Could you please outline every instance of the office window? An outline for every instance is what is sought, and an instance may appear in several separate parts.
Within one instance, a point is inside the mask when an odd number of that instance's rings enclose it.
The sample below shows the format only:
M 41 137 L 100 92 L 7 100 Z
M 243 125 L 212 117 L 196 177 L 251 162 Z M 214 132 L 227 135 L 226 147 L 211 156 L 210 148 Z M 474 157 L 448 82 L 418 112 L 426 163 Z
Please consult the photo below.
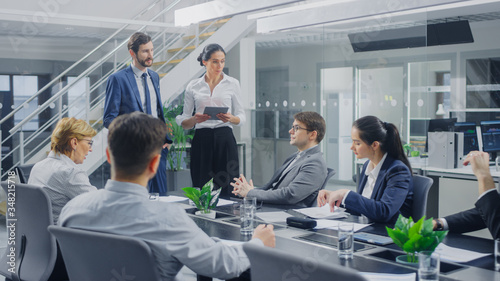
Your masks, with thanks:
M 0 91 L 10 91 L 10 82 L 9 75 L 0 75 Z
M 74 117 L 78 119 L 81 119 L 85 117 L 85 109 L 87 102 L 86 95 L 87 85 L 89 82 L 89 78 L 85 77 L 72 86 L 68 91 L 68 104 L 69 108 L 68 113 L 68 117 Z M 67 77 L 68 84 L 76 80 L 76 77 Z
M 19 106 L 30 97 L 35 94 L 38 90 L 38 76 L 22 76 L 14 75 L 13 78 L 13 89 L 14 103 L 13 108 L 17 108 Z M 38 107 L 37 98 L 35 98 L 14 115 L 14 123 L 15 125 L 22 121 Z M 38 129 L 38 116 L 36 116 L 23 126 L 23 131 L 33 131 Z

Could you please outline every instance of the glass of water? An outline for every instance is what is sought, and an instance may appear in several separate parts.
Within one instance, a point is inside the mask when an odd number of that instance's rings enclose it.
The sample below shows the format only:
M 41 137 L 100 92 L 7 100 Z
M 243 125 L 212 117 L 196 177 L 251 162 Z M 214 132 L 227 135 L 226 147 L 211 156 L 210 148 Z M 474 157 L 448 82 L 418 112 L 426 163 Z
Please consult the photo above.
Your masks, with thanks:
M 343 222 L 338 224 L 338 255 L 340 259 L 352 259 L 353 257 L 354 244 L 353 241 L 353 230 L 354 226 L 353 223 L 349 223 Z
M 419 262 L 419 266 L 418 273 L 420 281 L 435 281 L 439 280 L 440 264 L 440 258 L 439 254 L 431 251 L 421 251 L 418 256 Z
M 149 193 L 149 200 L 154 201 L 159 201 L 159 193 Z
M 254 197 L 245 197 L 241 203 L 240 208 L 240 220 L 241 224 L 240 233 L 243 235 L 251 235 L 253 234 L 254 224 L 254 220 L 256 209 L 256 198 Z

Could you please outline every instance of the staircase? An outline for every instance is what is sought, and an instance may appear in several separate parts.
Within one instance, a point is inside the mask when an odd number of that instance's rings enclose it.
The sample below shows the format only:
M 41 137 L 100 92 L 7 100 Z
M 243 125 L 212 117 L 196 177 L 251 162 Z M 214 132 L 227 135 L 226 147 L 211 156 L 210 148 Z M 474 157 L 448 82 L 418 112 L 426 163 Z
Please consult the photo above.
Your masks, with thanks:
M 0 125 L 6 122 L 13 122 L 14 114 L 31 101 L 47 91 L 51 91 L 52 95 L 26 118 L 9 129 L 9 136 L 1 140 L 2 147 L 9 147 L 8 152 L 2 149 L 1 156 L 2 179 L 6 178 L 9 172 L 18 165 L 35 163 L 45 158 L 50 148 L 50 133 L 61 118 L 68 116 L 68 111 L 85 102 L 85 107 L 71 116 L 86 120 L 99 133 L 94 138 L 94 145 L 82 167 L 89 175 L 100 166 L 106 159 L 105 149 L 107 145 L 107 129 L 103 128 L 102 123 L 106 81 L 109 76 L 129 65 L 130 59 L 128 52 L 124 52 L 128 38 L 117 43 L 115 36 L 123 30 L 124 26 L 76 63 L 59 75 L 0 121 Z M 155 48 L 155 62 L 153 67 L 161 76 L 160 85 L 162 100 L 167 101 L 182 93 L 187 83 L 191 80 L 202 75 L 205 71 L 199 64 L 196 59 L 206 44 L 213 43 L 219 43 L 227 52 L 255 27 L 255 23 L 246 21 L 246 16 L 235 16 L 235 17 L 192 26 L 188 28 L 180 28 L 174 32 L 170 29 L 151 34 Z M 88 63 L 88 58 L 109 46 L 113 41 L 116 42 L 112 51 L 103 56 L 89 67 L 80 73 L 76 79 L 70 83 L 62 82 L 62 78 L 70 72 Z M 64 100 L 68 99 L 68 92 L 75 88 L 75 84 L 92 76 L 93 83 L 88 82 L 85 91 L 71 102 L 65 104 Z M 40 119 L 47 110 L 52 112 L 52 116 L 42 124 L 33 132 L 28 132 L 22 129 L 30 121 Z M 168 11 L 174 8 L 181 0 L 177 0 L 153 17 L 152 22 Z M 148 26 L 144 26 L 138 30 L 143 30 Z

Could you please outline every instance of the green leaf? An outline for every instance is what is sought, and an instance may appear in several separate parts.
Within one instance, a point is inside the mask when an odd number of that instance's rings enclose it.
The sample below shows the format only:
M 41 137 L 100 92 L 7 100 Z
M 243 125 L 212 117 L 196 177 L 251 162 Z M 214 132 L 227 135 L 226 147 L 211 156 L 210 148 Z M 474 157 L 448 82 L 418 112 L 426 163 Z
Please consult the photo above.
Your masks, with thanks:
M 403 230 L 408 223 L 408 219 L 401 215 L 400 214 L 396 222 L 395 227 L 397 229 Z
M 424 218 L 422 217 L 421 219 L 416 222 L 416 223 L 412 225 L 408 232 L 408 236 L 410 237 L 410 240 L 414 235 L 418 234 L 422 233 L 421 232 L 423 221 Z
M 393 229 L 386 227 L 387 232 L 394 242 L 407 253 L 409 260 L 414 260 L 414 253 L 426 250 L 432 251 L 441 243 L 448 233 L 447 231 L 433 231 L 432 218 L 426 220 L 424 216 L 415 223 L 411 217 L 407 219 L 400 215 Z
M 409 253 L 413 253 L 418 251 L 418 250 L 415 246 L 418 240 L 421 239 L 422 236 L 418 234 L 414 235 L 413 235 L 409 240 L 405 242 L 402 249 L 406 252 Z
M 387 227 L 386 228 L 388 234 L 392 239 L 396 245 L 397 245 L 401 248 L 403 248 L 403 246 L 408 240 L 408 238 L 406 234 L 397 229 L 391 229 Z

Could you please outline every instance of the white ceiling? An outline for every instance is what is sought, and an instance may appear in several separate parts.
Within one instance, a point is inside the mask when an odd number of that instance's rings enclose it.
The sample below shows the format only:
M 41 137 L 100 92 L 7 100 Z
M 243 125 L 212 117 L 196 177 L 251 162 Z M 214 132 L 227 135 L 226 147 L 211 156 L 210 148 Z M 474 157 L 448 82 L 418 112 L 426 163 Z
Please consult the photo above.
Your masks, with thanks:
M 16 1 L 4 1 L 0 9 L 0 58 L 40 59 L 53 60 L 77 60 L 86 53 L 91 50 L 120 27 L 128 23 L 129 27 L 115 37 L 118 41 L 125 40 L 148 19 L 175 0 L 108 0 L 104 1 L 100 0 L 73 1 L 67 0 L 21 0 Z M 498 20 L 500 13 L 500 1 L 474 0 L 461 2 L 475 5 L 462 7 L 428 10 L 423 10 L 413 13 L 394 14 L 385 17 L 385 21 L 371 17 L 365 17 L 354 20 L 339 21 L 321 25 L 294 29 L 270 34 L 257 34 L 256 39 L 257 47 L 280 47 L 288 45 L 340 40 L 346 40 L 346 34 L 350 32 L 358 32 L 368 28 L 373 29 L 374 25 L 369 23 L 378 20 L 376 28 L 382 29 L 402 27 L 420 22 L 433 21 L 455 20 L 459 17 L 468 19 L 472 21 L 489 21 Z M 173 12 L 167 14 L 153 26 L 148 27 L 147 31 L 152 31 L 168 28 L 173 30 Z M 197 3 L 207 2 L 209 0 L 182 0 L 175 8 L 181 8 Z M 132 20 L 138 13 L 156 2 L 160 3 L 136 19 Z M 298 6 L 304 3 L 318 2 L 326 0 L 309 0 L 287 6 Z M 352 6 L 367 0 L 352 0 Z

